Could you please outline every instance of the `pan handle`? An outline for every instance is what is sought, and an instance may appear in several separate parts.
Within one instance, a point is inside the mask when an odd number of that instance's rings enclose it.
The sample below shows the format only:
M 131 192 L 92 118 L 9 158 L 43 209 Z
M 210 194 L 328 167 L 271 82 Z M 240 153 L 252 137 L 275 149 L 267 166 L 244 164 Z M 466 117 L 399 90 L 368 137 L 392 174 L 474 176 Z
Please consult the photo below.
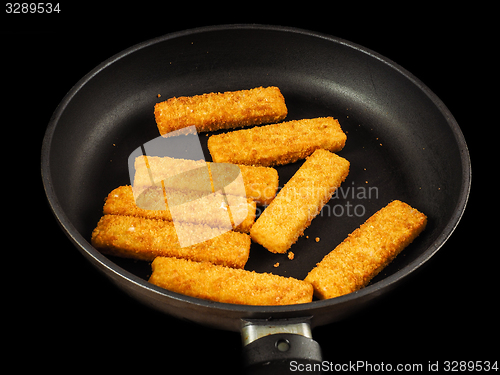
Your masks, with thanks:
M 241 330 L 243 345 L 243 360 L 248 374 L 275 374 L 287 373 L 301 369 L 320 369 L 322 360 L 321 348 L 317 342 L 313 340 L 310 324 L 311 317 L 299 318 L 276 320 L 248 319 L 242 320 L 242 326 Z M 307 371 L 312 374 L 321 372 L 311 372 Z

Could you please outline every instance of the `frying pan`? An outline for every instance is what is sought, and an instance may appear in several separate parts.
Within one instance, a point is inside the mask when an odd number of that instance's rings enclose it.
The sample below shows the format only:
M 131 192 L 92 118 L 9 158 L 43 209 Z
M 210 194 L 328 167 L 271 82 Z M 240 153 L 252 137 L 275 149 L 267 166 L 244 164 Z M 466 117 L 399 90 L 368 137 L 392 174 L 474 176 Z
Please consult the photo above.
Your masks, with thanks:
M 293 28 L 255 25 L 230 25 L 194 29 L 167 35 L 134 46 L 108 59 L 82 78 L 66 95 L 51 118 L 42 146 L 42 177 L 47 198 L 60 226 L 83 255 L 121 289 L 143 303 L 167 314 L 216 328 L 243 332 L 248 363 L 282 362 L 294 358 L 306 361 L 321 361 L 319 348 L 310 335 L 310 328 L 340 320 L 384 295 L 433 256 L 450 236 L 463 214 L 469 194 L 471 177 L 469 153 L 459 126 L 445 105 L 421 82 L 406 70 L 384 57 L 363 47 L 335 37 Z M 154 104 L 171 97 L 271 85 L 278 86 L 284 95 L 289 111 L 287 120 L 327 116 L 337 117 L 348 137 L 346 146 L 339 154 L 351 162 L 350 174 L 341 188 L 292 248 L 296 258 L 291 261 L 284 255 L 272 254 L 253 242 L 247 269 L 303 279 L 309 270 L 350 233 L 376 211 L 395 198 L 404 201 L 428 215 L 427 229 L 364 289 L 338 298 L 291 306 L 244 306 L 207 301 L 171 292 L 148 283 L 150 264 L 103 256 L 90 245 L 90 235 L 102 213 L 103 200 L 112 189 L 130 183 L 127 158 L 134 149 L 158 136 L 153 113 Z M 302 163 L 298 162 L 277 168 L 282 187 Z M 245 340 L 249 332 L 275 333 L 249 343 Z M 211 159 L 206 147 L 207 137 L 202 133 L 199 138 L 207 161 Z M 276 344 L 285 340 L 289 350 L 281 352 Z

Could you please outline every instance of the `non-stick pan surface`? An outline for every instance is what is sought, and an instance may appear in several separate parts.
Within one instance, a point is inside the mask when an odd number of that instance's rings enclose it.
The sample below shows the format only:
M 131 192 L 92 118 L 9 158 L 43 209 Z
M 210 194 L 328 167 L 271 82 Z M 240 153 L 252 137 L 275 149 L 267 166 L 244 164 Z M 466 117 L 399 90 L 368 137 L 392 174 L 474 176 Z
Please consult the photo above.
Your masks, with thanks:
M 144 303 L 172 315 L 212 326 L 236 331 L 240 329 L 241 318 L 275 318 L 311 316 L 313 326 L 338 320 L 389 290 L 426 261 L 440 248 L 455 228 L 465 208 L 470 187 L 470 161 L 464 138 L 454 118 L 444 105 L 424 84 L 396 64 L 372 51 L 337 38 L 291 28 L 237 25 L 196 29 L 172 34 L 139 44 L 107 60 L 78 82 L 63 100 L 53 115 L 45 136 L 42 154 L 42 171 L 45 190 L 52 208 L 63 229 L 83 254 L 121 288 Z M 290 260 L 284 255 L 275 255 L 253 242 L 247 269 L 301 278 L 326 254 L 376 211 L 394 199 L 402 200 L 428 215 L 428 227 L 406 250 L 364 289 L 342 297 L 295 306 L 244 306 L 218 303 L 184 296 L 153 286 L 146 281 L 150 273 L 149 263 L 104 257 L 90 245 L 90 235 L 102 213 L 103 200 L 112 189 L 130 183 L 127 160 L 130 153 L 142 144 L 158 136 L 153 113 L 155 103 L 174 96 L 243 89 L 271 85 L 278 86 L 284 95 L 289 112 L 287 120 L 325 116 L 337 117 L 348 137 L 346 146 L 339 154 L 351 162 L 350 174 L 335 196 L 292 248 L 296 259 Z M 300 166 L 299 162 L 278 168 L 281 187 Z M 206 147 L 207 136 L 201 133 L 200 138 L 207 161 L 210 157 Z

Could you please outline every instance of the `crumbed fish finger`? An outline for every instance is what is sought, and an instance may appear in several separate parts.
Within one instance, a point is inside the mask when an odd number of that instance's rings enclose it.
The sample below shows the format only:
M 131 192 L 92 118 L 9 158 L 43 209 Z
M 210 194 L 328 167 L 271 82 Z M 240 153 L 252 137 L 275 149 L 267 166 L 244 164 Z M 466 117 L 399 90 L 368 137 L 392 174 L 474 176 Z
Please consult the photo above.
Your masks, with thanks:
M 425 229 L 427 217 L 422 213 L 403 202 L 395 200 L 371 216 L 368 220 L 352 233 L 309 272 L 305 280 L 313 285 L 315 296 L 321 299 L 333 298 L 353 292 L 362 288 L 388 264 Z
M 161 287 L 178 293 L 219 302 L 250 305 L 285 305 L 311 302 L 313 295 L 312 287 L 309 283 L 289 277 L 284 277 L 267 273 L 258 273 L 240 269 L 235 269 L 211 264 L 206 262 L 202 263 L 179 259 L 162 257 L 157 257 L 152 264 L 152 273 L 149 282 Z
M 330 199 L 334 192 L 346 178 L 349 172 L 349 162 L 345 159 L 326 150 L 318 149 L 310 156 L 286 184 L 271 203 L 263 212 L 253 225 L 250 234 L 252 239 L 274 253 L 284 253 L 296 242 L 298 238 L 310 224 L 312 219 L 320 212 L 324 204 Z
M 256 210 L 256 205 L 253 200 L 230 196 L 225 197 L 218 193 L 207 194 L 195 191 L 183 191 L 171 190 L 168 194 L 170 202 L 183 209 L 180 213 L 176 211 L 176 220 L 199 224 L 203 224 L 213 227 L 227 227 L 229 222 L 228 212 L 233 216 L 237 216 L 239 209 L 245 216 L 244 220 L 232 229 L 244 233 L 248 233 L 255 220 Z M 161 187 L 152 186 L 144 190 L 138 198 L 134 198 L 132 186 L 121 186 L 108 193 L 102 212 L 106 215 L 120 215 L 131 216 L 174 221 Z M 225 199 L 228 199 L 231 203 L 227 205 Z
M 206 173 L 200 172 L 187 174 L 182 172 L 190 169 L 197 171 L 201 170 L 199 161 L 166 157 L 146 156 L 140 156 L 135 159 L 135 172 L 133 185 L 135 197 L 139 195 L 149 186 L 162 186 L 161 181 L 169 181 L 165 184 L 165 188 L 188 189 L 208 193 L 213 191 L 212 186 L 216 188 L 222 186 L 226 194 L 237 195 L 241 190 L 233 189 L 233 185 L 227 186 L 224 181 L 230 182 L 234 175 L 235 164 L 203 162 L 203 165 L 209 165 Z M 278 172 L 273 168 L 238 165 L 244 184 L 246 197 L 255 200 L 258 205 L 268 205 L 275 197 L 279 184 Z M 178 179 L 174 178 L 179 175 Z
M 208 141 L 208 147 L 213 160 L 219 163 L 229 163 L 259 166 L 271 166 L 288 164 L 307 157 L 320 148 L 335 152 L 342 150 L 345 144 L 347 137 L 337 120 L 331 117 L 325 117 L 292 121 L 240 130 L 211 136 Z
M 216 228 L 212 228 L 205 225 L 198 225 L 187 223 L 183 230 L 189 231 L 194 242 L 201 241 L 191 246 L 181 247 L 179 242 L 176 228 L 172 222 L 161 220 L 147 219 L 139 217 L 115 215 L 104 215 L 98 223 L 92 234 L 91 242 L 94 247 L 105 254 L 127 258 L 151 261 L 158 256 L 165 256 L 182 258 L 197 261 L 204 261 L 235 268 L 243 268 L 248 260 L 251 240 L 247 234 Z M 210 239 L 202 241 L 207 235 Z
M 174 131 L 195 125 L 198 132 L 204 132 L 277 122 L 283 120 L 287 114 L 287 109 L 283 96 L 278 87 L 259 87 L 250 90 L 230 91 L 222 93 L 211 93 L 187 97 L 174 97 L 156 104 L 154 112 L 157 125 L 161 136 Z

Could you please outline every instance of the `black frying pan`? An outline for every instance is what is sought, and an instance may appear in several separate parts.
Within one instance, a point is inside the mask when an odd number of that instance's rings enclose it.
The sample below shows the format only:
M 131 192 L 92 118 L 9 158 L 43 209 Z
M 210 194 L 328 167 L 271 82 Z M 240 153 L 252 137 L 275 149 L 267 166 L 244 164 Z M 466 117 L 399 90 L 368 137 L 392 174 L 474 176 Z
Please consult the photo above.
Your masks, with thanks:
M 94 69 L 73 87 L 54 113 L 45 136 L 42 153 L 42 176 L 49 203 L 63 229 L 84 256 L 123 290 L 144 303 L 168 314 L 218 328 L 240 331 L 244 319 L 268 319 L 281 324 L 298 317 L 313 327 L 340 320 L 392 289 L 403 279 L 427 261 L 446 241 L 458 223 L 465 208 L 470 187 L 470 162 L 466 143 L 454 118 L 441 101 L 421 82 L 396 64 L 372 51 L 337 38 L 291 28 L 237 25 L 196 29 L 172 34 L 137 45 L 114 56 Z M 313 266 L 373 213 L 394 199 L 403 200 L 426 214 L 429 219 L 427 229 L 392 263 L 364 289 L 342 297 L 303 305 L 274 307 L 245 306 L 217 303 L 184 296 L 153 286 L 146 281 L 150 271 L 150 264 L 104 257 L 89 244 L 90 235 L 102 212 L 103 198 L 115 187 L 129 183 L 127 160 L 130 153 L 142 144 L 158 136 L 153 114 L 154 103 L 171 97 L 217 91 L 236 90 L 269 85 L 279 86 L 284 96 L 289 110 L 288 120 L 332 115 L 337 118 L 348 135 L 346 147 L 339 154 L 351 162 L 351 170 L 341 192 L 313 222 L 292 249 L 296 257 L 292 262 L 253 243 L 247 269 L 303 278 Z M 300 166 L 301 162 L 278 168 L 281 187 Z M 200 137 L 208 161 L 206 138 L 203 133 Z

